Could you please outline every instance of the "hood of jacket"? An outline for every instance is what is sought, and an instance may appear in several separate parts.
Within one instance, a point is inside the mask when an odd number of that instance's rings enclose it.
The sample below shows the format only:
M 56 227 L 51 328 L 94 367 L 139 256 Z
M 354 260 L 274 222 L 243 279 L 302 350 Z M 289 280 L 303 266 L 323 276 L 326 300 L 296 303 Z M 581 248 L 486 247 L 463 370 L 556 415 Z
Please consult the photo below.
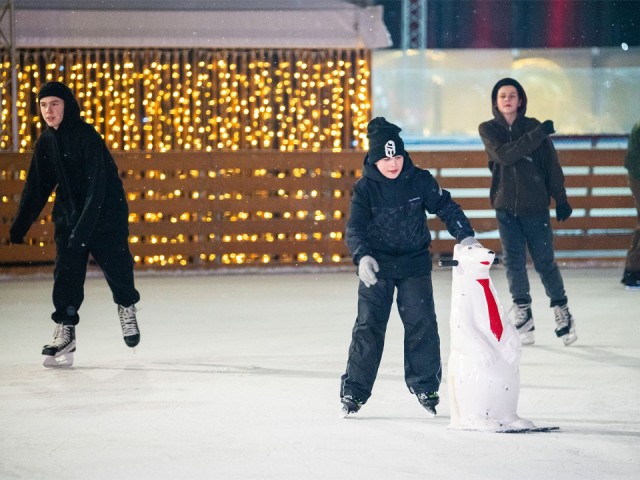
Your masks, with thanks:
M 493 117 L 502 124 L 508 126 L 506 121 L 501 113 L 497 110 L 497 95 L 500 88 L 504 86 L 510 85 L 516 88 L 521 104 L 518 108 L 518 117 L 519 119 L 525 116 L 527 108 L 528 99 L 525 91 L 521 84 L 516 80 L 512 78 L 507 77 L 498 81 L 493 87 L 491 95 L 491 104 Z
M 81 118 L 79 105 L 71 89 L 61 82 L 46 82 L 41 88 L 38 94 L 38 100 L 48 96 L 54 96 L 60 98 L 64 101 L 64 110 L 63 119 L 57 129 L 50 129 L 56 133 L 60 133 L 65 131 L 72 126 L 81 121 Z

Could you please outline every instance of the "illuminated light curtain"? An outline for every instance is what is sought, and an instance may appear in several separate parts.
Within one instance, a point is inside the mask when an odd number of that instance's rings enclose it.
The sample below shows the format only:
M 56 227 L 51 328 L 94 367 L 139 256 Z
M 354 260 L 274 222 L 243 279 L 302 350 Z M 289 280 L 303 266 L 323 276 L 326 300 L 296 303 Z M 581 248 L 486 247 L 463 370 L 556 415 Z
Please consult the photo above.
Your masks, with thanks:
M 369 119 L 371 110 L 370 53 L 365 50 L 211 50 L 191 49 L 171 50 L 66 49 L 62 50 L 19 50 L 19 91 L 18 106 L 20 151 L 30 150 L 43 128 L 38 113 L 35 97 L 43 82 L 54 80 L 64 82 L 72 88 L 80 102 L 83 118 L 97 128 L 111 149 L 126 151 L 146 151 L 270 149 L 285 151 L 302 151 L 341 150 L 347 148 L 367 148 L 365 132 L 361 129 Z M 9 90 L 9 61 L 3 53 L 0 75 L 2 97 L 0 149 L 11 149 Z

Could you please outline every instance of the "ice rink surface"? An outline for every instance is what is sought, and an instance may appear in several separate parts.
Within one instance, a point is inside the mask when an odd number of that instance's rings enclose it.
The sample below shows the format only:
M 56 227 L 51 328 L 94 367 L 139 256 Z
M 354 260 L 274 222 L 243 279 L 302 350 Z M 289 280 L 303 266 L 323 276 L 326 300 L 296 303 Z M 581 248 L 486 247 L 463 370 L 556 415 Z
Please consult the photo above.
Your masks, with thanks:
M 560 426 L 557 432 L 529 434 L 497 434 L 450 430 L 446 378 L 441 388 L 439 415 L 430 420 L 403 383 L 402 326 L 394 307 L 389 326 L 384 356 L 371 399 L 354 418 L 340 419 L 339 380 L 344 369 L 356 310 L 357 277 L 352 273 L 319 273 L 173 276 L 138 275 L 137 284 L 143 298 L 138 316 L 143 338 L 134 351 L 124 345 L 114 303 L 102 275 L 89 277 L 77 335 L 78 348 L 72 369 L 44 369 L 40 350 L 51 338 L 51 278 L 21 278 L 0 280 L 0 479 L 48 479 L 381 479 L 640 479 L 640 292 L 624 291 L 618 269 L 563 269 L 563 274 L 579 339 L 575 345 L 565 348 L 554 334 L 553 315 L 536 274 L 531 274 L 537 345 L 524 348 L 520 370 L 521 390 L 518 413 L 540 426 Z M 449 349 L 450 271 L 433 272 L 445 372 Z M 498 266 L 491 275 L 503 304 L 510 305 L 504 271 Z

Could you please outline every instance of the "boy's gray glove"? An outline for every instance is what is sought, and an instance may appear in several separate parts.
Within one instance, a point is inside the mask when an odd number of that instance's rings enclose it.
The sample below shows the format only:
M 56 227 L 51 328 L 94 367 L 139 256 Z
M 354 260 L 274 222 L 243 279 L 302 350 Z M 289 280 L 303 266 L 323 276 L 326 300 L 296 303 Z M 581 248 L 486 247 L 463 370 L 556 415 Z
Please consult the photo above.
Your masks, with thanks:
M 461 242 L 460 240 L 460 245 L 465 246 L 472 246 L 483 247 L 480 243 L 476 238 L 472 236 L 467 236 L 469 237 L 465 237 Z
M 358 269 L 358 276 L 367 288 L 377 283 L 377 278 L 375 273 L 379 271 L 379 267 L 378 264 L 374 258 L 368 255 L 361 258 L 359 262 Z

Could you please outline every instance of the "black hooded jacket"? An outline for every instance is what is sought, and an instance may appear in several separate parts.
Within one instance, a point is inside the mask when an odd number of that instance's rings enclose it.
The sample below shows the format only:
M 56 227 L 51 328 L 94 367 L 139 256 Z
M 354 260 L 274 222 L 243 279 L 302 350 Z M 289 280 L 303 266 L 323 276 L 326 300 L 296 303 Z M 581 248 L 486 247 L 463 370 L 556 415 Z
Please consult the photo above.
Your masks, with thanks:
M 479 125 L 479 133 L 488 155 L 488 166 L 492 173 L 490 192 L 491 205 L 496 209 L 506 210 L 515 215 L 523 216 L 548 212 L 551 196 L 555 199 L 556 205 L 565 203 L 567 199 L 564 183 L 564 177 L 555 148 L 541 124 L 537 119 L 525 116 L 527 105 L 526 94 L 519 83 L 514 82 L 521 101 L 516 119 L 510 127 L 496 106 L 497 87 L 492 95 L 492 107 L 493 119 Z
M 56 242 L 75 248 L 89 245 L 94 235 L 128 234 L 128 208 L 122 184 L 117 167 L 103 140 L 93 127 L 81 119 L 79 106 L 70 89 L 63 87 L 64 113 L 63 120 L 57 129 L 49 127 L 41 134 L 36 143 L 19 207 L 10 230 L 11 242 L 20 243 L 46 204 L 50 195 L 55 190 L 53 213 Z
M 370 255 L 376 260 L 380 268 L 378 278 L 402 278 L 423 275 L 431 271 L 431 259 L 428 249 L 431 242 L 431 236 L 427 226 L 425 211 L 436 215 L 445 223 L 450 234 L 459 241 L 475 233 L 459 205 L 452 200 L 448 191 L 442 190 L 430 172 L 416 167 L 405 151 L 402 171 L 396 179 L 388 179 L 381 174 L 375 165 L 369 163 L 365 157 L 363 175 L 354 186 L 346 232 L 346 242 L 356 266 L 363 256 Z

